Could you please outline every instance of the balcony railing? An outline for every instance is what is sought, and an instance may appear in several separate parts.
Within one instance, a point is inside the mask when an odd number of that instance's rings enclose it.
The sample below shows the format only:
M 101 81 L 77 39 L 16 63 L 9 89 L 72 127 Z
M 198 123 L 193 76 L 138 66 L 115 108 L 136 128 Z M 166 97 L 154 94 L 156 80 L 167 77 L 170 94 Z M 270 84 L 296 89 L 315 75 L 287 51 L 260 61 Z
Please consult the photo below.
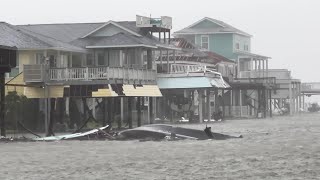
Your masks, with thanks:
M 267 77 L 267 75 L 266 71 L 240 71 L 239 78 L 258 78 Z
M 316 83 L 317 82 L 313 83 L 302 83 L 301 86 L 301 91 L 306 92 L 320 92 L 320 83 Z
M 156 71 L 154 70 L 138 69 L 118 67 L 97 67 L 65 68 L 50 68 L 45 71 L 45 66 L 41 65 L 24 65 L 24 76 L 25 82 L 43 82 L 44 80 L 53 81 L 67 81 L 90 80 L 129 80 L 152 81 L 156 81 Z
M 192 65 L 176 64 L 171 64 L 171 71 L 169 72 L 174 73 L 186 73 L 186 74 L 198 72 L 206 72 L 206 66 L 200 65 Z

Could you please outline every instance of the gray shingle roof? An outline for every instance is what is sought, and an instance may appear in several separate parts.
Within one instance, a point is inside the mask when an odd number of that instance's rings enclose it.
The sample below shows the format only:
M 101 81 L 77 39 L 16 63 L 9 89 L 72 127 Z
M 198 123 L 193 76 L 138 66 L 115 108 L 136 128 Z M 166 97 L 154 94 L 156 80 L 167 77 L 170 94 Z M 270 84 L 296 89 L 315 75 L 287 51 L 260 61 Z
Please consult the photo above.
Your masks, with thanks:
M 80 39 L 78 39 L 72 42 L 72 44 L 82 47 L 91 46 L 106 46 L 110 47 L 125 46 L 135 45 L 148 46 L 156 46 L 156 43 L 151 39 L 144 37 L 139 37 L 132 35 L 123 33 L 119 33 L 112 36 L 106 37 L 88 37 Z
M 65 43 L 55 39 L 23 29 L 17 27 L 9 24 L 7 23 L 1 22 L 0 25 L 0 45 L 13 46 L 17 47 L 19 49 L 59 49 L 63 50 L 81 52 L 85 51 L 85 49 L 74 46 L 67 43 Z
M 58 24 L 47 24 L 25 25 L 18 25 L 18 27 L 47 36 L 54 38 L 61 41 L 69 43 L 84 36 L 105 24 L 105 22 L 101 22 L 97 23 L 80 23 Z M 140 28 L 136 27 L 136 22 L 134 21 L 120 21 L 116 23 L 130 30 L 135 32 L 140 33 Z
M 37 33 L 50 37 L 51 37 L 64 42 L 70 42 L 83 36 L 103 25 L 105 23 L 71 23 L 69 24 L 45 24 L 25 25 L 18 25 L 18 27 Z
M 18 48 L 19 49 L 36 49 L 45 48 L 49 47 L 49 44 L 38 39 L 21 31 L 17 28 L 14 26 L 4 22 L 0 22 L 0 45 L 10 46 L 14 46 Z
M 230 25 L 222 21 L 217 20 L 212 18 L 206 17 L 199 21 L 199 23 L 203 21 L 207 20 L 212 22 L 223 26 L 224 27 L 220 27 L 196 28 L 188 27 L 183 29 L 176 32 L 175 32 L 176 34 L 191 33 L 209 33 L 207 32 L 216 33 L 238 33 L 247 36 L 251 36 L 251 35 Z
M 156 40 L 145 36 L 139 27 L 137 27 L 135 21 L 119 21 L 117 22 L 113 22 L 123 27 L 137 33 L 143 36 L 139 37 L 127 34 L 118 34 L 108 37 L 89 37 L 83 38 L 83 37 L 106 24 L 106 22 L 92 23 L 81 23 L 59 24 L 49 24 L 27 25 L 18 25 L 19 28 L 37 34 L 55 39 L 67 43 L 83 48 L 87 46 L 111 46 L 132 45 L 136 45 L 138 44 L 151 46 L 155 46 L 162 43 L 162 48 L 173 48 Z

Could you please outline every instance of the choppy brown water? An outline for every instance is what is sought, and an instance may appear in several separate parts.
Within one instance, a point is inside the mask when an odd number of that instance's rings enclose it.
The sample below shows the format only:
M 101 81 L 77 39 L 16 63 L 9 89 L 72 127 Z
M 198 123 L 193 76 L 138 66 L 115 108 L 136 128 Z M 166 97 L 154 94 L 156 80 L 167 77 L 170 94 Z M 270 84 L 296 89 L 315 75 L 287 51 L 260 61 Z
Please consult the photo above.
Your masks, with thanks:
M 220 141 L 185 141 L 165 142 L 111 141 L 73 141 L 25 143 L 16 143 L 0 144 L 0 179 L 131 179 L 255 179 L 320 179 L 320 114 L 309 114 L 292 117 L 285 117 L 262 120 L 238 120 L 212 124 L 214 131 L 229 134 L 243 134 L 245 138 Z M 206 125 L 182 125 L 202 129 Z

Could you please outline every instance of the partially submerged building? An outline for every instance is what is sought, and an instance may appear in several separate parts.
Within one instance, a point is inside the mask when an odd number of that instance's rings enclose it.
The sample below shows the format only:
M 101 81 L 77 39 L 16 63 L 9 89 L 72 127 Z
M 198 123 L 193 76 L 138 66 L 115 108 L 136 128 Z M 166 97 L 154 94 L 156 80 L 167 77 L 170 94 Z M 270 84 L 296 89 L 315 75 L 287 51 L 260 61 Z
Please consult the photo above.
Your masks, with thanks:
M 251 50 L 251 35 L 232 26 L 224 22 L 206 17 L 185 28 L 174 33 L 174 37 L 183 38 L 199 47 L 199 49 L 206 51 L 214 52 L 224 57 L 233 61 L 236 65 L 235 71 L 232 67 L 225 66 L 222 71 L 233 73 L 229 83 L 232 88 L 225 95 L 225 101 L 230 104 L 224 108 L 224 113 L 226 116 L 241 117 L 266 117 L 267 114 L 271 114 L 270 108 L 271 106 L 271 93 L 275 85 L 275 78 L 268 76 L 268 61 L 269 57 L 252 53 Z
M 47 133 L 52 129 L 54 119 L 62 124 L 64 119 L 71 127 L 75 124 L 82 127 L 90 118 L 100 120 L 102 124 L 116 124 L 120 127 L 127 126 L 131 128 L 136 120 L 136 126 L 148 123 L 154 123 L 155 119 L 183 120 L 187 118 L 195 122 L 209 120 L 218 114 L 224 117 L 265 117 L 272 114 L 272 103 L 278 102 L 279 97 L 274 92 L 280 92 L 281 87 L 276 86 L 276 78 L 282 78 L 268 68 L 268 61 L 269 57 L 251 53 L 251 35 L 225 23 L 211 18 L 205 18 L 181 30 L 174 33 L 175 38 L 171 38 L 172 18 L 166 16 L 155 18 L 136 16 L 136 21 L 112 21 L 97 23 L 44 24 L 14 26 L 6 23 L 1 23 L 0 41 L 18 48 L 17 65 L 7 76 L 7 91 L 14 91 L 36 101 L 44 120 Z M 295 92 L 291 97 L 296 97 Z M 279 99 L 285 99 L 284 95 Z
M 80 126 L 90 118 L 97 118 L 96 112 L 100 110 L 102 118 L 102 124 L 112 124 L 114 119 L 120 128 L 123 122 L 127 123 L 128 127 L 132 127 L 132 110 L 136 109 L 136 120 L 138 126 L 144 123 L 150 123 L 154 119 L 153 106 L 155 102 L 154 98 L 162 96 L 156 81 L 157 75 L 154 57 L 158 49 L 172 49 L 165 42 L 170 39 L 170 31 L 172 27 L 172 17 L 150 18 L 137 16 L 137 21 L 127 21 L 117 22 L 113 21 L 98 23 L 49 24 L 15 26 L 5 23 L 0 23 L 1 29 L 0 41 L 8 41 L 18 48 L 18 65 L 16 69 L 18 75 L 7 82 L 9 91 L 15 90 L 29 98 L 39 99 L 39 106 L 44 115 L 46 131 L 49 132 L 54 117 L 53 112 L 58 114 L 60 120 L 66 115 L 71 119 L 71 125 L 76 124 Z M 146 122 L 142 122 L 142 111 L 145 111 L 145 118 Z M 154 33 L 159 33 L 159 39 L 154 37 Z

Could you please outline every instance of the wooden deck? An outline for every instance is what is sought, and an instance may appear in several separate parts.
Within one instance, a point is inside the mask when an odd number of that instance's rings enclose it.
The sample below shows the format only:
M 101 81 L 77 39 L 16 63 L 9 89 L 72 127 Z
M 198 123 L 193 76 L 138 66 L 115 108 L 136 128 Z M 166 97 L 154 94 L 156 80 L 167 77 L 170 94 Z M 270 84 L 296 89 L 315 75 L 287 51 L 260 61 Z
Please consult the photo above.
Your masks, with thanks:
M 36 82 L 43 82 L 52 81 L 56 82 L 77 81 L 82 81 L 105 80 L 114 80 L 135 81 L 156 81 L 156 70 L 139 69 L 119 67 L 92 67 L 70 68 L 47 68 L 43 65 L 24 65 L 24 78 L 25 82 L 29 83 Z

